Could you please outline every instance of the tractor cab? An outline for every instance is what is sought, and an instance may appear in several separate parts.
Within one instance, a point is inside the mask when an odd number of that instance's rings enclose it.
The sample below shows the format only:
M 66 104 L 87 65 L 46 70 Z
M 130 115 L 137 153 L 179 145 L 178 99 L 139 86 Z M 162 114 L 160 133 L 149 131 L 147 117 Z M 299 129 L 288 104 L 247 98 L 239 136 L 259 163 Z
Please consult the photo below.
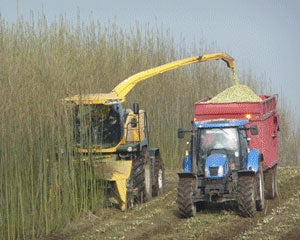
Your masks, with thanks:
M 229 121 L 223 121 L 195 122 L 196 142 L 197 162 L 199 173 L 204 175 L 207 177 L 219 177 L 226 173 L 224 169 L 238 170 L 242 168 L 246 156 L 247 158 L 247 152 L 248 146 L 246 133 L 244 125 L 249 122 L 246 120 L 233 120 Z M 225 165 L 222 171 L 215 168 L 218 165 Z M 217 171 L 210 172 L 209 169 L 213 169 Z
M 193 140 L 197 144 L 194 144 L 196 155 L 196 159 L 198 174 L 210 178 L 226 177 L 231 171 L 237 171 L 245 168 L 247 164 L 248 154 L 249 150 L 248 145 L 249 137 L 248 139 L 246 131 L 250 130 L 253 135 L 257 134 L 257 126 L 247 127 L 245 126 L 250 122 L 247 120 L 214 120 L 212 121 L 207 121 L 195 122 L 194 125 L 196 133 Z

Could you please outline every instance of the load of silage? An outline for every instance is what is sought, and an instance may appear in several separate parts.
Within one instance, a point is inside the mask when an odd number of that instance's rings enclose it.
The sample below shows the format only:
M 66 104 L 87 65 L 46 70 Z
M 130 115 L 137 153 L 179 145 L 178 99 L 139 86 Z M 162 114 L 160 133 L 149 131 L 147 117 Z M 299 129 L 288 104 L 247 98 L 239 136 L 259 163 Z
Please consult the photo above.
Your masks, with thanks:
M 235 84 L 235 85 L 226 89 L 222 92 L 218 94 L 207 102 L 212 103 L 217 103 L 236 102 L 259 102 L 263 100 L 257 95 L 248 87 L 245 85 L 239 84 Z

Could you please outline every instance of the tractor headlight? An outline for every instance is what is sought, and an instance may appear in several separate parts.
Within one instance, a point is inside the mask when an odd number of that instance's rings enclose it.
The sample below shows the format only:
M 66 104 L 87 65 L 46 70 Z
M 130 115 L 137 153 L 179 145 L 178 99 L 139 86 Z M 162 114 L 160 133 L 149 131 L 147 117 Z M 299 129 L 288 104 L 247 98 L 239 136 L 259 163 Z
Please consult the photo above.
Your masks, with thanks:
M 218 177 L 222 177 L 224 174 L 224 166 L 219 166 L 218 171 Z
M 128 152 L 132 152 L 133 149 L 130 145 L 127 149 Z

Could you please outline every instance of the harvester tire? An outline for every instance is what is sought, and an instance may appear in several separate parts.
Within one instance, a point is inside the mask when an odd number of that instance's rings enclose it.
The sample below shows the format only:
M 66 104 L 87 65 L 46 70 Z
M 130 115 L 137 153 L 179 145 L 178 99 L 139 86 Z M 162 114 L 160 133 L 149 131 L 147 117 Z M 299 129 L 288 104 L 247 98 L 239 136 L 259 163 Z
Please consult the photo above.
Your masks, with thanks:
M 142 203 L 151 200 L 152 196 L 152 187 L 151 170 L 151 166 L 149 154 L 147 149 L 146 149 L 144 150 L 143 150 L 140 156 L 133 162 L 132 175 L 133 188 L 137 193 L 134 198 L 134 203 Z
M 193 200 L 193 196 L 196 183 L 196 180 L 193 178 L 181 178 L 179 179 L 178 190 L 178 196 L 177 201 L 179 212 L 180 215 L 185 218 L 194 217 L 196 214 L 196 205 Z
M 265 198 L 268 199 L 273 199 L 278 196 L 277 176 L 277 166 L 274 167 L 265 171 L 264 175 L 265 189 Z
M 154 172 L 154 182 L 152 190 L 152 196 L 155 197 L 162 194 L 164 189 L 165 175 L 165 171 L 162 159 L 161 158 L 160 154 L 159 153 L 156 157 L 155 155 Z
M 144 168 L 144 177 L 145 175 L 144 184 L 144 189 L 143 194 L 144 202 L 148 201 L 152 199 L 152 180 L 153 182 L 151 171 L 151 161 L 148 153 L 145 157 Z
M 255 217 L 256 213 L 256 177 L 254 176 L 240 176 L 238 179 L 238 206 L 240 215 L 244 217 Z
M 256 187 L 257 191 L 256 208 L 257 211 L 262 211 L 264 208 L 265 203 L 264 190 L 264 178 L 262 162 L 259 167 L 259 170 L 257 174 L 256 175 L 256 181 L 257 185 Z

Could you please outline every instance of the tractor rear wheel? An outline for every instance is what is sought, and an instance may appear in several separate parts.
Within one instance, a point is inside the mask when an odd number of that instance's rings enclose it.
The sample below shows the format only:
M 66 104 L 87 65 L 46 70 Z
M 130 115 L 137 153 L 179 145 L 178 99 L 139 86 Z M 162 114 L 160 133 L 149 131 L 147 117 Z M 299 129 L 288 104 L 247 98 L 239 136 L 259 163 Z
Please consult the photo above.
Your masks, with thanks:
M 164 184 L 165 180 L 165 171 L 162 159 L 161 158 L 160 154 L 159 153 L 156 157 L 155 155 L 154 172 L 154 182 L 152 190 L 152 196 L 155 197 L 163 193 Z
M 178 190 L 178 196 L 177 200 L 179 211 L 179 213 L 181 216 L 186 218 L 193 217 L 196 215 L 196 205 L 193 200 L 194 188 L 195 190 L 196 180 L 193 178 L 181 178 L 179 179 Z
M 240 215 L 244 217 L 254 217 L 256 214 L 256 180 L 255 176 L 239 176 L 238 181 L 238 206 Z

